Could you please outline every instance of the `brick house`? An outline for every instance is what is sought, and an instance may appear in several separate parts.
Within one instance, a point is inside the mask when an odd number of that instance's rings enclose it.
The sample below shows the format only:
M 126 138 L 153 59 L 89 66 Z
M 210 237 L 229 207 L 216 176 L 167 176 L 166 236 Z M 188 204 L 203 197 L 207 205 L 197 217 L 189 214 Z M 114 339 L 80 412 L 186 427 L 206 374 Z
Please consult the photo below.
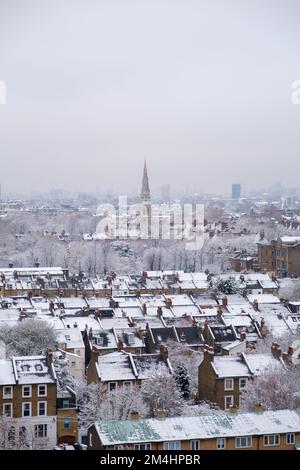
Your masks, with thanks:
M 108 354 L 97 357 L 95 361 L 90 361 L 87 371 L 87 380 L 88 384 L 93 383 L 97 383 L 109 392 L 110 392 L 122 387 L 129 389 L 140 385 L 142 381 L 148 378 L 150 373 L 154 368 L 163 367 L 171 373 L 173 372 L 171 365 L 169 361 L 167 348 L 162 347 L 160 353 L 152 354 L 134 354 L 121 351 Z
M 212 348 L 208 346 L 204 348 L 204 357 L 198 369 L 198 398 L 202 400 L 214 402 L 222 409 L 228 410 L 233 406 L 239 407 L 240 403 L 240 396 L 249 379 L 258 375 L 264 370 L 274 367 L 279 367 L 286 368 L 280 352 L 277 346 L 273 346 L 273 354 L 247 354 L 243 353 L 238 355 L 215 356 Z
M 206 450 L 294 450 L 300 448 L 300 409 L 294 410 L 263 411 L 250 413 L 239 413 L 221 412 L 192 417 L 179 417 L 140 419 L 133 419 L 125 421 L 98 421 L 88 428 L 88 450 Z
M 40 447 L 51 448 L 56 444 L 56 405 L 57 383 L 55 371 L 53 366 L 51 352 L 46 356 L 37 356 L 15 357 L 0 360 L 0 414 L 13 422 L 11 429 L 11 436 L 22 434 L 29 446 L 34 446 L 38 443 Z

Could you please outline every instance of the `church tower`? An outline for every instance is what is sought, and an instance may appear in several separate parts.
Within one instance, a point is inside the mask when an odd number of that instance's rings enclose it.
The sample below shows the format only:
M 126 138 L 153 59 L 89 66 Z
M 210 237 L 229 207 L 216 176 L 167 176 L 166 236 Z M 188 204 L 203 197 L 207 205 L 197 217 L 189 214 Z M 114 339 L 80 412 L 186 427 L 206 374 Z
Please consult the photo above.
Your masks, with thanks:
M 143 202 L 147 204 L 148 203 L 150 203 L 151 199 L 151 195 L 150 191 L 149 184 L 147 169 L 146 161 L 145 159 L 144 164 L 143 176 L 141 193 L 140 197 Z

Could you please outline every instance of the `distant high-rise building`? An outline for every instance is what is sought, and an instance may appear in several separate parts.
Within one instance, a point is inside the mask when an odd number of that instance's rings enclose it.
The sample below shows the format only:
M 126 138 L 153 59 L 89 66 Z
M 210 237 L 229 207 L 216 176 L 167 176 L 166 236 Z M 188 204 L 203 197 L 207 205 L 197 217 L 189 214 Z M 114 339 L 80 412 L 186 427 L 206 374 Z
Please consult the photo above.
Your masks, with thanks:
M 144 163 L 143 177 L 142 184 L 141 195 L 140 197 L 142 201 L 146 203 L 148 202 L 149 203 L 151 199 L 151 195 L 150 191 L 149 184 L 147 169 L 146 160 Z
M 241 196 L 241 184 L 235 183 L 236 184 L 232 184 L 232 199 L 239 199 Z

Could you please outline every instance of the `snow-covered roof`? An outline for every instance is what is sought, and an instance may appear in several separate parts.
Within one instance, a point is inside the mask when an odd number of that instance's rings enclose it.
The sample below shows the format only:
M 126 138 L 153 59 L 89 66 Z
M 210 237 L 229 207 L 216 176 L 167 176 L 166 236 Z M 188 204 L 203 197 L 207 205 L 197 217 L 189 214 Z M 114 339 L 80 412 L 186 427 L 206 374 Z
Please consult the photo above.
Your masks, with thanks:
M 12 361 L 9 359 L 1 359 L 0 362 L 0 385 L 13 385 L 16 383 L 15 378 Z
M 284 236 L 280 237 L 280 239 L 283 244 L 295 244 L 300 243 L 300 237 L 296 236 Z
M 172 306 L 172 310 L 175 317 L 181 317 L 185 315 L 197 315 L 200 313 L 199 308 L 195 305 L 189 305 L 183 306 Z
M 165 298 L 167 299 L 171 299 L 172 301 L 172 306 L 176 306 L 193 305 L 193 301 L 191 299 L 189 295 L 185 294 L 174 294 L 172 295 L 166 295 Z
M 244 354 L 244 357 L 247 363 L 252 374 L 256 376 L 261 374 L 263 372 L 276 368 L 284 367 L 284 363 L 274 357 L 270 354 Z
M 265 304 L 280 303 L 280 299 L 276 296 L 272 294 L 248 294 L 247 296 L 248 300 L 252 303 L 255 301 L 259 302 L 257 303 L 260 304 Z
M 55 383 L 55 377 L 53 374 L 52 366 L 49 366 L 46 356 L 27 356 L 21 357 L 12 357 L 13 366 L 16 372 L 19 385 L 20 384 L 49 383 Z
M 23 357 L 19 356 L 17 357 L 13 357 L 9 359 L 0 359 L 0 385 L 30 384 L 43 383 L 56 383 L 56 378 L 55 373 L 52 365 L 49 365 L 45 356 L 25 356 Z
M 216 373 L 219 378 L 232 377 L 246 377 L 251 375 L 249 369 L 242 356 L 233 356 L 227 355 L 229 356 L 215 356 L 212 365 Z
M 114 352 L 112 353 L 106 354 L 98 357 L 97 367 L 99 375 L 100 380 L 103 382 L 111 381 L 128 380 L 135 380 L 135 376 L 132 367 L 130 358 L 130 354 L 122 352 Z
M 66 348 L 69 349 L 80 348 L 84 348 L 84 344 L 81 332 L 78 328 L 67 328 L 65 329 L 56 331 L 56 337 L 58 342 L 66 344 Z
M 76 327 L 81 331 L 83 332 L 86 328 L 86 327 L 95 329 L 99 328 L 100 323 L 93 316 L 89 315 L 90 316 L 68 316 L 63 318 L 63 321 L 65 328 L 76 328 Z
M 266 411 L 258 413 L 234 413 L 224 412 L 208 414 L 192 417 L 175 417 L 120 421 L 99 421 L 94 424 L 101 442 L 103 446 L 131 443 L 175 441 L 178 440 L 207 439 L 221 437 L 227 437 L 248 436 L 270 434 L 295 433 L 300 431 L 300 410 L 279 410 L 277 411 Z

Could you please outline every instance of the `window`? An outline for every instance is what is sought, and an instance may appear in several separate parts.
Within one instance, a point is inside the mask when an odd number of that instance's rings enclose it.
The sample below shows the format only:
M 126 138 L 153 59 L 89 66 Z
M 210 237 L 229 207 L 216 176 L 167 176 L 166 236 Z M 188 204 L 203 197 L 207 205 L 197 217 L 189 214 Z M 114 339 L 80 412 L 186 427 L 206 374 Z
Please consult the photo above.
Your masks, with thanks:
M 4 403 L 3 406 L 3 415 L 6 417 L 12 417 L 12 403 Z
M 180 450 L 181 448 L 180 441 L 166 441 L 168 442 L 164 442 L 164 450 Z
M 190 443 L 190 450 L 199 450 L 200 448 L 200 441 L 198 440 L 191 440 Z
M 43 438 L 47 437 L 47 424 L 38 424 L 40 425 L 35 425 L 35 438 Z
M 40 397 L 47 396 L 47 385 L 38 385 L 38 396 Z
M 228 410 L 232 405 L 233 407 L 233 397 L 232 395 L 228 395 L 224 397 L 225 405 L 225 410 Z
M 39 401 L 41 402 L 38 402 L 38 416 L 46 416 L 47 412 L 47 402 L 43 401 Z
M 143 443 L 141 444 L 135 444 L 134 446 L 134 450 L 151 450 L 151 444 L 149 443 Z
M 31 386 L 32 385 L 27 385 L 29 386 L 23 386 L 22 389 L 22 397 L 31 397 L 31 391 L 32 393 Z
M 295 443 L 295 434 L 293 433 L 287 433 L 286 436 L 286 443 L 287 445 L 291 445 Z
M 237 437 L 235 443 L 235 447 L 238 448 L 251 448 L 252 446 L 252 437 L 250 436 L 240 436 L 242 437 Z
M 124 381 L 123 384 L 124 389 L 129 390 L 131 390 L 132 386 L 132 382 L 130 381 Z
M 69 418 L 64 418 L 63 425 L 64 429 L 70 429 L 71 427 L 71 419 Z
M 280 444 L 280 436 L 278 434 L 275 434 L 271 435 L 265 435 L 264 438 L 264 446 L 275 446 Z
M 76 365 L 76 361 L 72 361 L 71 364 L 72 367 L 75 367 Z
M 247 378 L 240 378 L 239 381 L 239 387 L 240 389 L 244 389 L 246 387 L 247 383 Z
M 96 341 L 97 345 L 103 345 L 103 337 L 99 336 L 101 337 L 98 337 Z
M 11 386 L 4 386 L 3 389 L 3 399 L 9 399 L 13 398 L 13 387 Z
M 30 417 L 31 415 L 31 403 L 25 402 L 26 403 L 22 403 L 22 413 L 23 417 Z
M 63 404 L 63 408 L 69 408 L 70 406 L 69 399 L 63 399 L 62 406 Z
M 109 382 L 108 386 L 109 390 L 109 392 L 112 392 L 116 390 L 117 386 L 117 382 Z
M 225 449 L 226 447 L 226 438 L 217 438 L 216 445 L 217 449 Z
M 234 380 L 231 378 L 227 378 L 226 380 L 225 378 L 224 385 L 224 390 L 233 390 L 234 386 Z

